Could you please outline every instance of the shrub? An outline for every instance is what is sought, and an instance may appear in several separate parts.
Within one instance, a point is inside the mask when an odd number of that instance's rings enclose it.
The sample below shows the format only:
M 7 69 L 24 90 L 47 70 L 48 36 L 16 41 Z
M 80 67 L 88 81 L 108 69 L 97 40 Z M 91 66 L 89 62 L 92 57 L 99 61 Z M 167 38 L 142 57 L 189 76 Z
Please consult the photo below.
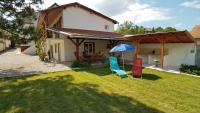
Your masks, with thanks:
M 45 38 L 41 38 L 37 40 L 36 43 L 36 52 L 39 57 L 41 61 L 45 61 L 46 55 L 47 57 L 45 50 L 45 45 L 46 39 Z
M 83 61 L 83 62 L 78 61 L 74 61 L 71 66 L 73 68 L 80 67 L 78 68 L 90 67 L 90 62 Z
M 105 64 L 106 62 L 106 57 L 104 56 L 102 56 L 101 61 L 102 64 Z
M 186 73 L 190 74 L 199 75 L 200 77 L 200 67 L 192 65 L 190 65 L 182 64 L 180 68 L 180 71 Z

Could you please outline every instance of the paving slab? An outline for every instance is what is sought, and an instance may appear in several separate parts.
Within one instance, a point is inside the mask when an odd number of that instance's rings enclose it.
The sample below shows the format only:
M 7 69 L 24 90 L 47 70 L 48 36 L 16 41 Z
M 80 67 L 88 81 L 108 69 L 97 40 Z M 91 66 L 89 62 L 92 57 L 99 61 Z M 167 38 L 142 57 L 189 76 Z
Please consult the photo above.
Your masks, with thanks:
M 0 78 L 5 77 L 21 76 L 25 76 L 35 74 L 45 73 L 50 72 L 62 71 L 67 70 L 71 70 L 70 66 L 71 64 L 70 62 L 60 63 L 56 63 L 55 65 L 52 63 L 47 63 L 40 61 L 38 56 L 36 55 L 29 55 L 21 53 L 18 49 L 14 49 L 10 50 L 1 54 L 0 55 Z

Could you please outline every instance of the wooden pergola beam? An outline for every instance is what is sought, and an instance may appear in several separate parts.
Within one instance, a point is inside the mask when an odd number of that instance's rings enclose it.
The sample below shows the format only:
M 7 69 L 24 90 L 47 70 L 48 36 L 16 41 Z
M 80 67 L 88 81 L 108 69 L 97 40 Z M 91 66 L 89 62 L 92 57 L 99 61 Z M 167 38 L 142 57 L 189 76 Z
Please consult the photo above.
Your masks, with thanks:
M 134 44 L 136 48 L 135 53 L 135 58 L 137 58 L 139 53 L 140 43 L 142 39 L 143 38 L 135 40 L 134 39 L 133 44 Z
M 117 40 L 109 40 L 111 46 L 113 47 L 119 43 L 119 41 Z
M 76 54 L 76 58 L 79 62 L 80 58 L 79 52 L 80 54 L 79 49 L 80 45 L 86 40 L 84 39 L 83 39 L 80 41 L 78 37 L 75 42 L 73 39 L 69 38 L 72 43 L 76 46 L 76 52 L 75 56 Z

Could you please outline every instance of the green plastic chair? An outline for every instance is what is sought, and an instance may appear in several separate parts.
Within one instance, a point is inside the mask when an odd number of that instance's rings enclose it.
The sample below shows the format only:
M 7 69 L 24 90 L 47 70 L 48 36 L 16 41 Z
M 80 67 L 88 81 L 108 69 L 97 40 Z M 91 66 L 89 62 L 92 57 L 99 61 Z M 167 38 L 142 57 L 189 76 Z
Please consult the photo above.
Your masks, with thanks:
M 124 70 L 120 69 L 119 64 L 118 66 L 117 58 L 113 56 L 110 56 L 109 59 L 110 68 L 112 72 L 114 72 L 121 77 L 126 77 L 127 75 L 127 74 Z

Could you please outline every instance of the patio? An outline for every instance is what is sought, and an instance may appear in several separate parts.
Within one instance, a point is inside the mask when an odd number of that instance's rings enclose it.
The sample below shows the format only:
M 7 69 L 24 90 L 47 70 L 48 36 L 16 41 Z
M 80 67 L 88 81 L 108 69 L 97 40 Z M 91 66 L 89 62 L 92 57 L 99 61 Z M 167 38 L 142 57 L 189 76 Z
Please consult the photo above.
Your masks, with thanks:
M 10 50 L 1 54 L 0 57 L 1 61 L 0 62 L 0 78 L 5 77 L 23 76 L 25 76 L 35 74 L 45 73 L 49 72 L 62 71 L 67 70 L 71 70 L 70 65 L 71 67 L 71 62 L 56 63 L 54 66 L 54 63 L 47 63 L 40 61 L 38 56 L 27 55 L 25 54 L 20 54 L 20 51 L 16 49 L 11 49 L 13 50 Z

